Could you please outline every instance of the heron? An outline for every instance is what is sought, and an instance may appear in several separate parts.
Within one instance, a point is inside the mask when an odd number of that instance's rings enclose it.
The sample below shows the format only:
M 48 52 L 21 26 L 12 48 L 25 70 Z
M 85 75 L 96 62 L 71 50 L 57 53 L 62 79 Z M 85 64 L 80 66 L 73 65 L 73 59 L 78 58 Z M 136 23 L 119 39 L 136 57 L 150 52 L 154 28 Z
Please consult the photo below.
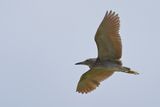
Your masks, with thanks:
M 116 72 L 122 72 L 130 74 L 136 74 L 134 75 L 140 74 L 137 72 L 132 70 L 128 67 L 123 66 L 121 61 L 120 59 L 122 55 L 122 45 L 120 36 L 119 32 L 120 26 L 120 20 L 118 14 L 111 10 L 109 11 L 107 11 L 100 25 L 99 26 L 95 35 L 95 40 L 98 50 L 98 54 L 97 58 L 90 58 L 84 61 L 76 63 L 76 65 L 87 65 L 90 69 L 81 76 L 79 81 L 77 87 L 76 91 L 83 94 L 83 93 L 87 93 L 86 94 L 92 91 L 97 88 L 100 84 L 100 82 L 106 79 L 112 75 Z

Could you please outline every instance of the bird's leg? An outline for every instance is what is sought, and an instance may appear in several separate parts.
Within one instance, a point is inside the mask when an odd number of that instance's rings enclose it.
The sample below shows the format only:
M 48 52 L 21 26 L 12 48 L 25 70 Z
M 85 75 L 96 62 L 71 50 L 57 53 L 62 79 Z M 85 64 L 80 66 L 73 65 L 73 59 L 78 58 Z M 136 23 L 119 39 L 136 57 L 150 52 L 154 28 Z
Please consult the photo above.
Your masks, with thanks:
M 135 71 L 132 71 L 130 68 L 126 67 L 122 67 L 121 70 L 121 72 L 125 72 L 126 73 L 138 75 L 139 73 Z

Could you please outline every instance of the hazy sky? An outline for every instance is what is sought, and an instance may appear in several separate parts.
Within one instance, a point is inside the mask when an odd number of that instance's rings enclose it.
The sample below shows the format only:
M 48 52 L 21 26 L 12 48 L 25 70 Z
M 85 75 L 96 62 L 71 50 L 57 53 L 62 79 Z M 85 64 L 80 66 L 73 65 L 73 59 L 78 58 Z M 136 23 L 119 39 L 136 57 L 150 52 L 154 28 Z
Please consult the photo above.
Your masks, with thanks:
M 160 107 L 160 70 L 159 68 L 160 64 L 160 20 L 160 0 L 0 0 L 0 107 Z M 96 30 L 105 14 L 106 10 L 113 10 L 119 14 L 121 23 L 120 32 L 123 44 L 123 55 L 122 59 L 124 65 L 130 67 L 134 70 L 138 71 L 141 74 L 137 76 L 123 73 L 116 73 L 106 81 L 102 82 L 100 86 L 94 91 L 86 95 L 83 95 L 75 92 L 77 83 L 81 75 L 89 69 L 85 66 L 74 66 L 76 62 L 82 61 L 88 58 L 97 56 L 96 46 L 94 41 L 94 37 Z

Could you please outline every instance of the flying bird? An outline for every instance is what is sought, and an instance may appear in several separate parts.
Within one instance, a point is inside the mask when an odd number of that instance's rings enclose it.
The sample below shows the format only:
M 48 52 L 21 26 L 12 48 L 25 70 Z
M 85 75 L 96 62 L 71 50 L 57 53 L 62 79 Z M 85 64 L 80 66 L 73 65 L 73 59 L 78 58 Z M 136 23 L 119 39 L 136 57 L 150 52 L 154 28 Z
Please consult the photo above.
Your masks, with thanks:
M 100 82 L 106 79 L 111 76 L 114 72 L 123 72 L 131 74 L 139 74 L 138 72 L 134 71 L 127 67 L 124 67 L 120 59 L 122 55 L 122 45 L 120 36 L 119 32 L 120 24 L 119 16 L 115 12 L 109 11 L 107 11 L 95 35 L 95 40 L 98 50 L 98 57 L 96 58 L 90 58 L 82 62 L 76 63 L 76 65 L 82 64 L 83 65 L 87 65 L 90 69 L 81 76 L 79 81 L 77 87 L 76 91 L 83 94 L 83 93 L 87 93 L 92 91 L 97 88 L 100 84 Z

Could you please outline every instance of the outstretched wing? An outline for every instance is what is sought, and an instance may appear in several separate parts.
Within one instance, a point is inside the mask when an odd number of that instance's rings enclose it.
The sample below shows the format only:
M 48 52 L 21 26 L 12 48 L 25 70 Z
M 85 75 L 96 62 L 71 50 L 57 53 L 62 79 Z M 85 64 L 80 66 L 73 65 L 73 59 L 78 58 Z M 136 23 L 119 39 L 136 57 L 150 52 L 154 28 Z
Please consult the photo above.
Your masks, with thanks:
M 122 52 L 122 48 L 121 41 L 119 33 L 120 22 L 119 19 L 118 14 L 114 14 L 116 13 L 111 11 L 109 13 L 108 10 L 98 29 L 95 36 L 95 40 L 97 45 L 98 51 L 98 57 L 100 60 L 104 60 L 111 59 L 109 60 L 116 59 L 120 59 L 121 57 Z
M 88 71 L 83 74 L 80 79 L 77 86 L 77 90 L 76 91 L 80 93 L 86 93 L 90 92 L 100 85 L 100 82 L 106 79 L 113 74 L 113 71 L 107 71 L 109 72 L 102 70 L 96 69 L 92 69 Z

